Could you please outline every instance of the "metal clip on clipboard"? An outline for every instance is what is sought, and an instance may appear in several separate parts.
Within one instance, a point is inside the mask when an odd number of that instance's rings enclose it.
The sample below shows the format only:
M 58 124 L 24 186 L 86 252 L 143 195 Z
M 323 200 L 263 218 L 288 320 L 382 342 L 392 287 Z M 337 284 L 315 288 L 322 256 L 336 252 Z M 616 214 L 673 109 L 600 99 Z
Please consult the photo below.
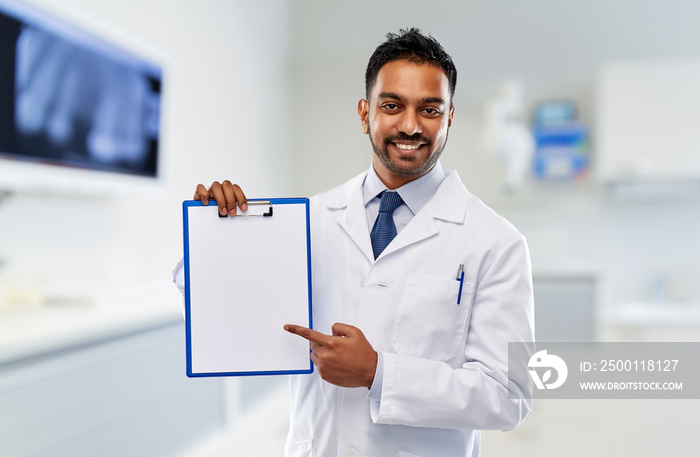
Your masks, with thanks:
M 237 213 L 234 217 L 255 217 L 259 216 L 266 217 L 273 217 L 273 207 L 271 201 L 267 200 L 256 200 L 254 201 L 248 201 L 248 205 L 251 206 L 268 205 L 268 211 L 264 213 L 260 214 L 241 214 Z M 227 215 L 222 215 L 217 211 L 218 216 L 222 218 L 228 217 Z

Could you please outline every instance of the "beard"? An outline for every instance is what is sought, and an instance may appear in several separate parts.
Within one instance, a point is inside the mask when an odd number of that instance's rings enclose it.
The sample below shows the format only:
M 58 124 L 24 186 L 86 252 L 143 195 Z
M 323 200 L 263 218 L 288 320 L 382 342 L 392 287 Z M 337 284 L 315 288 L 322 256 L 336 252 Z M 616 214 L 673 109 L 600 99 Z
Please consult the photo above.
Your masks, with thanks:
M 423 159 L 418 158 L 402 157 L 393 161 L 388 152 L 388 147 L 390 143 L 405 141 L 420 141 L 429 151 L 433 146 L 433 141 L 417 133 L 410 136 L 404 133 L 401 133 L 384 139 L 381 145 L 376 144 L 373 138 L 371 129 L 368 125 L 368 135 L 373 148 L 374 152 L 384 167 L 393 174 L 398 176 L 413 177 L 417 178 L 427 173 L 436 163 L 445 148 L 447 141 L 447 132 L 444 142 Z

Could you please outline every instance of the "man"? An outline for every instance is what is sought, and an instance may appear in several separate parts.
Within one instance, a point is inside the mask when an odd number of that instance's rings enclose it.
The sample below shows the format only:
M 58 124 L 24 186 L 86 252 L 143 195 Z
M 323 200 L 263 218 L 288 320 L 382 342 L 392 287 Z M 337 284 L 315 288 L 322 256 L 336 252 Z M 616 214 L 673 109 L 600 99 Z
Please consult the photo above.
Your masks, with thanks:
M 479 456 L 481 429 L 511 429 L 518 425 L 531 410 L 531 401 L 518 398 L 521 385 L 508 392 L 508 342 L 534 341 L 533 305 L 529 256 L 524 238 L 513 227 L 466 190 L 456 172 L 444 172 L 439 161 L 453 119 L 456 70 L 452 60 L 436 40 L 412 29 L 388 36 L 371 57 L 366 74 L 366 97 L 357 104 L 360 120 L 374 150 L 371 168 L 343 185 L 311 198 L 312 281 L 315 331 L 291 324 L 284 329 L 309 340 L 315 373 L 291 377 L 291 424 L 285 456 Z M 246 197 L 238 186 L 226 182 L 197 187 L 195 199 L 216 199 L 221 215 L 235 215 L 237 206 L 247 211 Z

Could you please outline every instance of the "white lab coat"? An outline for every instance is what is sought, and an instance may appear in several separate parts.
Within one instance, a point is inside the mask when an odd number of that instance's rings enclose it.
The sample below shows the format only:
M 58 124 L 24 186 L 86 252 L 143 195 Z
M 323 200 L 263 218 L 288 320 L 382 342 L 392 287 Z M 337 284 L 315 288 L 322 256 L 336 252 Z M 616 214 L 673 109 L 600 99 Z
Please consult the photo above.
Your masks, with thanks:
M 373 258 L 361 187 L 366 172 L 339 187 L 311 199 L 313 298 L 313 328 L 329 334 L 333 323 L 342 322 L 359 327 L 384 360 L 381 401 L 367 400 L 368 388 L 341 388 L 323 381 L 318 374 L 291 376 L 291 423 L 285 455 L 289 457 L 366 456 L 370 457 L 417 456 L 426 457 L 477 456 L 480 451 L 480 429 L 513 429 L 531 411 L 531 400 L 508 399 L 508 342 L 534 342 L 534 321 L 530 259 L 524 238 L 514 227 L 468 192 L 455 172 L 449 172 L 434 196 L 399 233 L 375 262 Z M 460 306 L 456 304 L 460 281 L 455 280 L 460 263 L 464 265 L 465 277 Z

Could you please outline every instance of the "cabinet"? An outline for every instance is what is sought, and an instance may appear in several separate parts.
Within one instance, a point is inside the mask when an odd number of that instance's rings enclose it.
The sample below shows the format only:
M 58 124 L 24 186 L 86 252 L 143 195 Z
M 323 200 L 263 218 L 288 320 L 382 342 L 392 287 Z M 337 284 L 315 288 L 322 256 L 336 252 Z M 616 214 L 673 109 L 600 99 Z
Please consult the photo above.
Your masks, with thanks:
M 41 350 L 26 351 L 15 357 L 4 355 L 0 362 L 0 455 L 7 457 L 87 456 L 173 456 L 221 426 L 224 419 L 223 383 L 220 379 L 188 379 L 185 374 L 184 347 L 184 325 L 179 315 L 170 319 L 130 326 L 72 339 L 70 343 L 52 345 Z
M 594 147 L 595 156 L 594 167 L 598 180 L 612 187 L 635 188 L 639 191 L 651 195 L 687 193 L 700 191 L 700 129 L 697 124 L 700 114 L 700 60 L 693 59 L 608 64 L 600 71 L 597 83 L 597 108 Z

